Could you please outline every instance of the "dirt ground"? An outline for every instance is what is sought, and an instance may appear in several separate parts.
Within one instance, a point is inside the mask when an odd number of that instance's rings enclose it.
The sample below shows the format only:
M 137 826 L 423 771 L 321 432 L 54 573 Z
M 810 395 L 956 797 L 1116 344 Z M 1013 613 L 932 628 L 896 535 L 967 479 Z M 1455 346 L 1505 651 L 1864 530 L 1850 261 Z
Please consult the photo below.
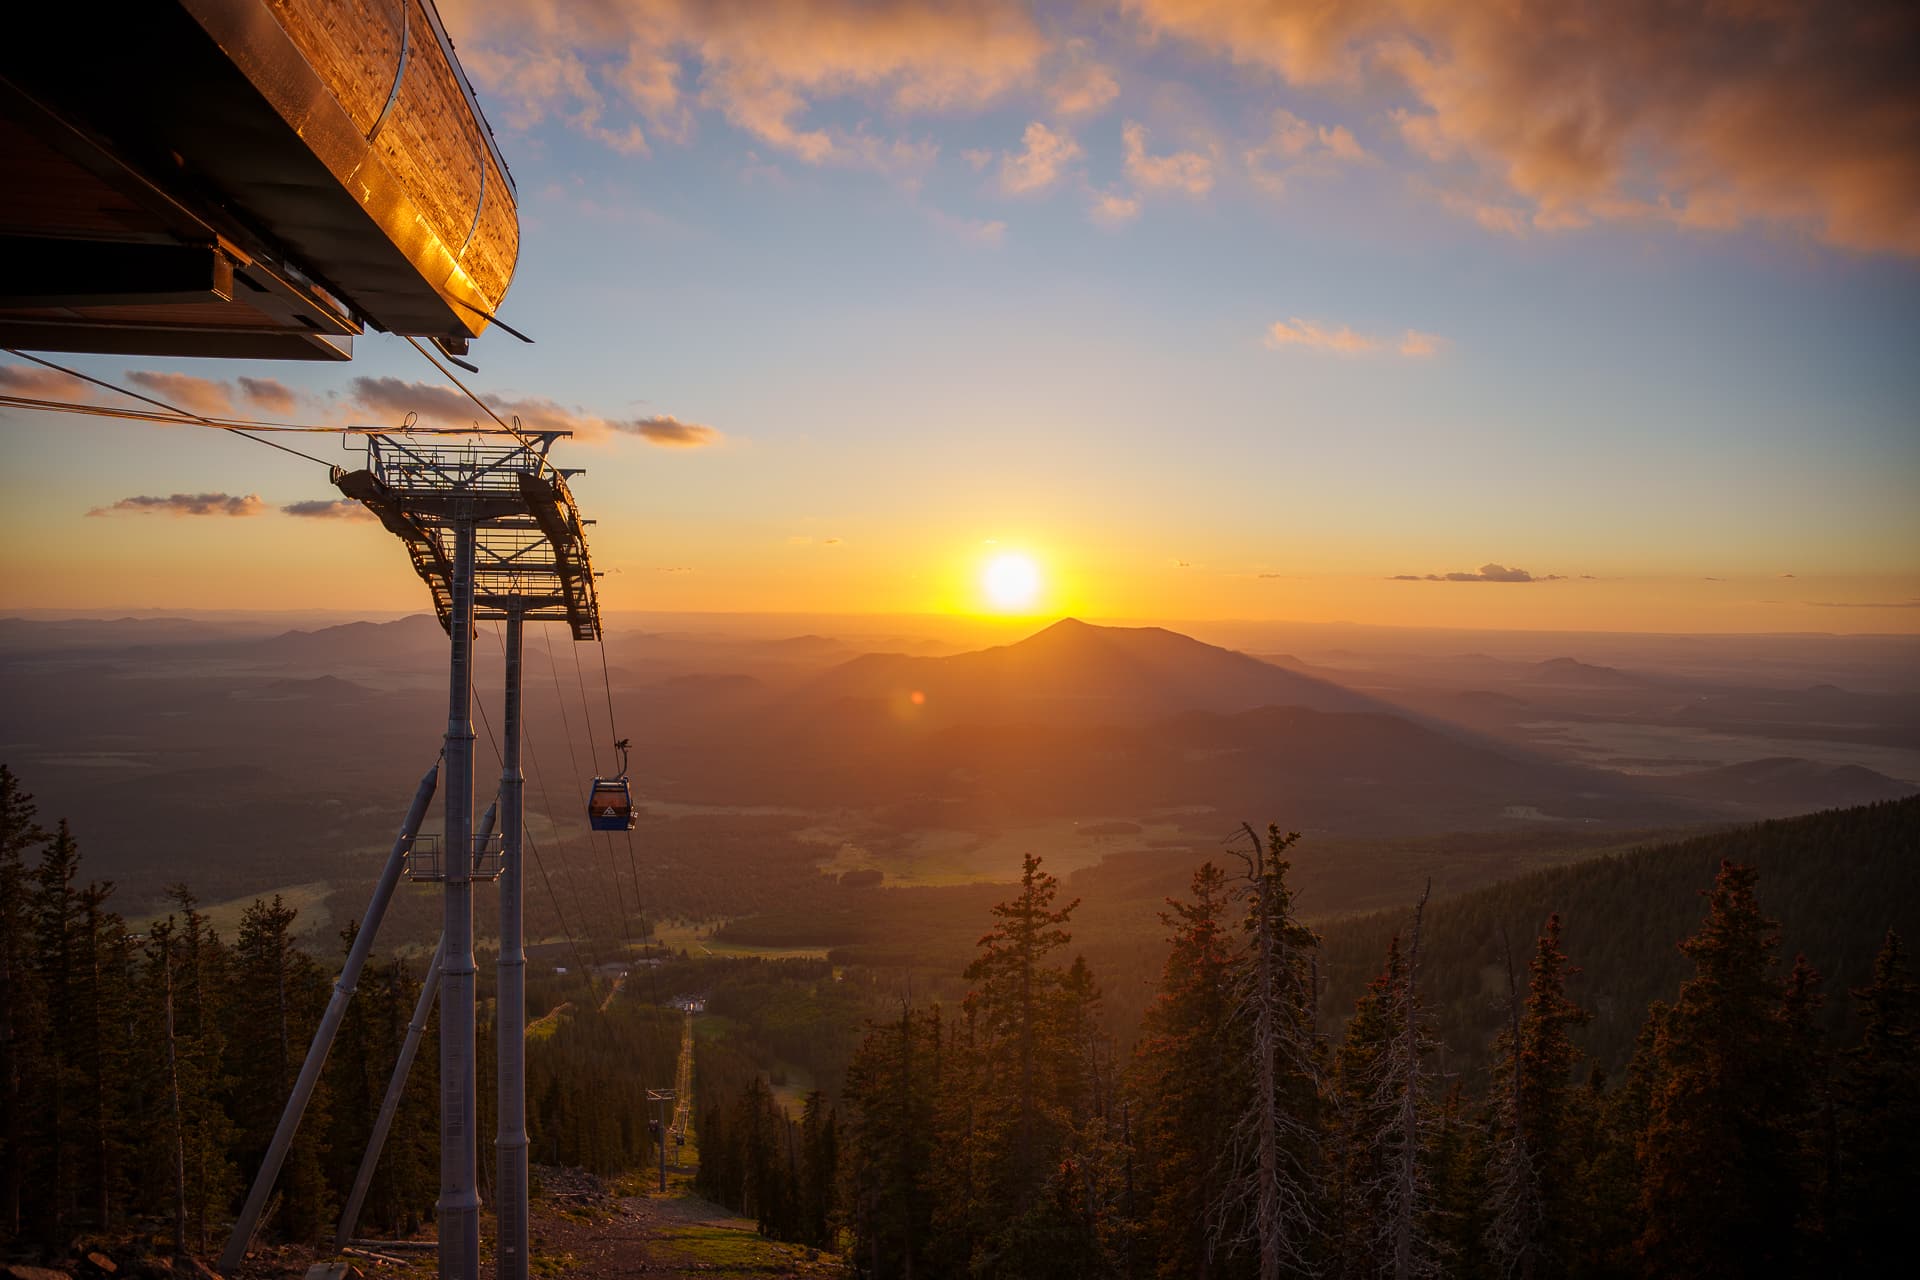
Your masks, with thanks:
M 663 1195 L 654 1190 L 654 1180 L 625 1179 L 617 1188 L 578 1170 L 536 1168 L 534 1177 L 543 1190 L 532 1205 L 532 1257 L 529 1274 L 542 1280 L 619 1280 L 623 1277 L 646 1277 L 650 1280 L 703 1280 L 847 1277 L 851 1272 L 837 1257 L 759 1237 L 752 1222 L 691 1194 L 692 1169 L 669 1169 L 669 1190 Z M 377 1246 L 343 1255 L 370 1280 L 433 1280 L 437 1261 L 431 1249 L 381 1249 Z M 332 1257 L 295 1248 L 256 1253 L 230 1280 L 293 1280 L 306 1275 L 309 1264 Z M 493 1264 L 491 1222 L 483 1218 L 482 1275 L 491 1275 Z M 414 1243 L 431 1244 L 430 1232 Z

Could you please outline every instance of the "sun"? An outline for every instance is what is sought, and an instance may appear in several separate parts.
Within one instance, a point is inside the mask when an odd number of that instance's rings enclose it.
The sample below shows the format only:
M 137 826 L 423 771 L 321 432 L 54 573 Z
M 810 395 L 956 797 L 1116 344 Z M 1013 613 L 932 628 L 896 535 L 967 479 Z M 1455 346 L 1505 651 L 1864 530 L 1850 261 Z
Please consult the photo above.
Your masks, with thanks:
M 997 609 L 1010 612 L 1030 607 L 1038 597 L 1041 584 L 1039 568 L 1031 557 L 1018 553 L 1005 553 L 992 558 L 985 567 L 982 580 L 986 596 Z

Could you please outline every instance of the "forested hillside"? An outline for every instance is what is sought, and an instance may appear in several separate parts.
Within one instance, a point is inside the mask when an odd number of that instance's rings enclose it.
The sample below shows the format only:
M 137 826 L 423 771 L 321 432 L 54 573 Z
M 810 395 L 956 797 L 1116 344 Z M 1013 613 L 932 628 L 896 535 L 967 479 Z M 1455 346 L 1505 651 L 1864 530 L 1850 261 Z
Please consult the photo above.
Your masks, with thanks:
M 253 902 L 230 940 L 219 935 L 184 884 L 171 890 L 172 909 L 159 920 L 126 920 L 112 909 L 113 884 L 85 880 L 80 849 L 64 820 L 44 831 L 31 798 L 0 765 L 0 1136 L 4 1138 L 4 1182 L 0 1182 L 0 1249 L 58 1256 L 79 1236 L 104 1239 L 160 1224 L 178 1253 L 217 1251 L 269 1140 L 325 1005 L 336 968 L 293 945 L 296 912 L 277 898 Z M 673 1080 L 679 1015 L 616 999 L 580 976 L 529 981 L 528 1006 L 540 1021 L 528 1030 L 527 1085 L 529 1140 L 535 1159 L 610 1173 L 640 1165 L 653 1151 L 645 1120 L 644 1087 Z M 373 960 L 364 972 L 287 1160 L 265 1237 L 309 1241 L 330 1234 L 352 1182 L 418 995 L 420 977 L 406 962 Z M 431 1220 L 439 1183 L 434 1028 L 430 1024 L 360 1219 L 364 1231 L 403 1234 Z M 493 1129 L 492 1054 L 479 1058 L 482 1127 Z M 493 965 L 480 965 L 483 1011 Z M 487 1045 L 495 1032 L 483 1015 L 478 1040 Z
M 1550 913 L 1560 913 L 1566 949 L 1583 971 L 1569 979 L 1569 990 L 1595 1014 L 1577 1039 L 1596 1060 L 1615 1069 L 1627 1061 L 1649 1002 L 1671 995 L 1690 968 L 1677 944 L 1699 923 L 1701 895 L 1724 859 L 1755 868 L 1761 906 L 1781 923 L 1785 955 L 1803 953 L 1836 993 L 1867 980 L 1881 939 L 1890 927 L 1906 938 L 1920 938 L 1920 797 L 1766 823 L 1539 871 L 1430 904 L 1423 939 L 1425 997 L 1454 1062 L 1477 1062 L 1503 1015 L 1506 941 L 1523 964 L 1528 941 Z M 1325 1013 L 1337 1017 L 1363 990 L 1391 936 L 1407 928 L 1405 910 L 1378 912 L 1321 926 Z M 1814 1016 L 1825 1034 L 1844 1031 L 1846 1002 L 1835 997 Z
M 1298 837 L 1274 829 L 1200 869 L 1162 917 L 1167 946 L 1156 993 L 1130 1055 L 1100 1031 L 1101 990 L 1074 947 L 1075 902 L 1031 855 L 1020 886 L 993 908 L 956 1003 L 906 1001 L 873 1026 L 851 1064 L 837 1111 L 813 1095 L 799 1117 L 776 1103 L 763 1079 L 727 1070 L 732 1098 L 704 1101 L 719 1143 L 710 1177 L 773 1233 L 800 1240 L 839 1239 L 863 1275 L 1062 1277 L 1349 1275 L 1590 1276 L 1885 1273 L 1904 1252 L 1901 1223 L 1920 1190 L 1920 996 L 1895 925 L 1911 914 L 1917 804 L 1911 801 L 1778 823 L 1604 859 L 1408 911 L 1340 923 L 1320 938 L 1302 917 L 1291 879 Z M 1801 952 L 1867 959 L 1857 977 L 1825 977 Z M 1631 1051 L 1613 1049 L 1613 1025 L 1630 1027 Z M 1618 977 L 1584 981 L 1588 962 Z

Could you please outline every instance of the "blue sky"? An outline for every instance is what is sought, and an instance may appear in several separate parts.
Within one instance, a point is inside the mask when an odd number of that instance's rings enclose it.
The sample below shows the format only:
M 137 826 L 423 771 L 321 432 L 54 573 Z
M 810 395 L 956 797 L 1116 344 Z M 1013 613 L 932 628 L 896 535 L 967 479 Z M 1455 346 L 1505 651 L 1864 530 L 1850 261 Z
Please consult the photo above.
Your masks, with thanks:
M 443 9 L 518 183 L 523 251 L 502 315 L 540 341 L 526 348 L 496 331 L 475 346 L 479 388 L 614 424 L 665 413 L 718 433 L 704 448 L 661 448 L 615 430 L 576 446 L 611 593 L 636 608 L 913 610 L 971 608 L 980 557 L 1016 545 L 1042 562 L 1050 607 L 1106 616 L 1343 618 L 1428 624 L 1778 630 L 1914 630 L 1920 623 L 1920 271 L 1920 140 L 1877 122 L 1920 111 L 1850 28 L 1818 35 L 1816 9 L 1738 29 L 1713 5 L 1678 5 L 1688 27 L 1665 53 L 1601 34 L 1572 56 L 1550 38 L 1459 7 L 1381 0 L 1336 33 L 1314 32 L 1308 6 L 907 4 L 813 0 L 758 5 L 625 0 L 598 5 L 458 4 Z M 170 428 L 5 417 L 7 534 L 59 530 L 62 563 L 9 576 L 6 605 L 205 604 L 294 596 L 274 565 L 305 565 L 299 590 L 326 607 L 406 607 L 413 586 L 374 528 L 264 514 L 255 519 L 87 513 L 134 494 L 259 493 L 266 508 L 327 493 L 317 469 L 242 443 Z M 355 394 L 354 377 L 442 381 L 403 343 L 370 335 L 350 366 L 166 364 L 199 379 L 271 376 L 295 391 L 304 418 L 363 421 L 395 410 Z M 1825 151 L 1776 104 L 1796 75 L 1830 114 Z M 1474 570 L 1487 563 L 1526 567 L 1535 583 L 1407 584 L 1392 577 Z M 1610 22 L 1635 22 L 1642 6 L 1567 5 Z M 1759 39 L 1791 76 L 1731 52 Z M 120 378 L 138 361 L 76 358 L 75 365 Z M 225 566 L 198 581 L 176 567 L 200 557 Z M 1489 108 L 1496 88 L 1531 132 Z

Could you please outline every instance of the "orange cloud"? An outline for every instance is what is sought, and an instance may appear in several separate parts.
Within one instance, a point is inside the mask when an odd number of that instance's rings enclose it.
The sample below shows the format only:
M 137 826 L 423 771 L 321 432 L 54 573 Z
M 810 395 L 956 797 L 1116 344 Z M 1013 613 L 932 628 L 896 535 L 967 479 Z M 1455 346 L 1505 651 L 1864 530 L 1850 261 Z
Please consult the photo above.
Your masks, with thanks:
M 1290 322 L 1274 322 L 1267 332 L 1266 345 L 1275 349 L 1291 346 L 1299 346 L 1346 355 L 1368 352 L 1378 349 L 1380 340 L 1357 333 L 1347 326 L 1332 327 L 1294 317 Z
M 922 147 L 901 156 L 891 144 L 804 124 L 815 101 L 850 96 L 877 98 L 903 112 L 979 107 L 1031 78 L 1051 45 L 1024 6 L 1012 0 L 619 0 L 587 5 L 559 0 L 520 0 L 503 4 L 442 6 L 477 82 L 512 105 L 510 118 L 521 128 L 555 117 L 593 138 L 644 148 L 638 127 L 604 123 L 615 109 L 631 112 L 664 137 L 688 137 L 694 105 L 717 109 L 731 124 L 808 163 L 894 164 L 919 157 Z
M 1516 218 L 1546 229 L 1605 219 L 1652 218 L 1712 229 L 1771 220 L 1804 226 L 1829 243 L 1865 250 L 1920 254 L 1920 40 L 1910 0 L 1863 0 L 1827 5 L 1741 0 L 1564 0 L 1548 5 L 1485 4 L 1478 0 L 1361 0 L 1339 5 L 1300 0 L 1241 5 L 1208 0 L 1123 0 L 1149 33 L 1183 38 L 1299 84 L 1369 84 L 1385 73 L 1403 94 L 1398 120 L 1408 145 L 1439 165 L 1466 163 L 1503 184 L 1526 208 Z M 1506 229 L 1494 203 L 1485 202 L 1483 224 Z
M 1267 139 L 1243 152 L 1244 163 L 1253 182 L 1274 195 L 1280 195 L 1289 179 L 1330 172 L 1340 165 L 1366 163 L 1374 160 L 1345 126 L 1314 125 L 1285 109 L 1274 111 Z
M 1002 153 L 999 182 L 1002 189 L 1012 195 L 1044 189 L 1055 181 L 1066 167 L 1081 156 L 1083 150 L 1071 136 L 1051 130 L 1045 124 L 1036 121 L 1028 125 L 1023 136 L 1023 150 L 1018 153 Z
M 1390 348 L 1402 356 L 1410 358 L 1429 357 L 1437 353 L 1444 341 L 1436 335 L 1407 330 L 1397 339 L 1387 339 L 1360 333 L 1345 325 L 1335 326 L 1293 317 L 1288 321 L 1276 322 L 1267 329 L 1265 344 L 1272 349 L 1299 347 L 1349 356 L 1379 352 Z
M 483 392 L 480 398 L 502 418 L 533 431 L 567 431 L 584 440 L 605 439 L 615 434 L 635 435 L 659 446 L 696 447 L 718 443 L 724 438 L 717 429 L 703 424 L 683 422 L 667 413 L 631 420 L 607 419 L 544 397 L 513 397 Z M 490 418 L 455 387 L 393 378 L 363 376 L 351 380 L 353 405 L 366 412 L 400 418 L 414 412 L 423 425 L 494 427 Z
M 1106 66 L 1090 61 L 1077 61 L 1048 89 L 1048 99 L 1055 112 L 1062 116 L 1074 117 L 1095 115 L 1106 108 L 1119 95 L 1118 81 Z M 1084 46 L 1083 42 L 1074 41 L 1076 53 Z
M 950 215 L 936 208 L 928 207 L 926 211 L 929 221 L 940 230 L 964 240 L 983 245 L 997 246 L 1004 242 L 1007 225 L 1006 221 L 974 219 Z
M 160 399 L 204 417 L 227 416 L 233 412 L 231 386 L 226 382 L 173 372 L 133 370 L 125 374 L 126 381 Z
M 683 422 L 671 415 L 661 414 L 630 421 L 617 421 L 611 424 L 614 430 L 624 433 L 637 435 L 654 444 L 670 447 L 698 447 L 718 442 L 721 438 L 720 433 L 712 427 L 697 423 Z
M 1130 179 L 1140 188 L 1181 190 L 1192 196 L 1203 196 L 1211 190 L 1214 180 L 1212 157 L 1197 151 L 1182 151 L 1160 156 L 1149 155 L 1146 149 L 1146 130 L 1136 122 L 1127 122 L 1123 129 L 1126 171 Z
M 242 376 L 232 381 L 205 378 L 171 371 L 127 370 L 119 381 L 169 404 L 204 417 L 232 416 L 236 396 L 260 410 L 285 417 L 297 412 L 299 396 L 289 387 L 275 379 Z M 113 393 L 65 373 L 33 366 L 0 365 L 0 391 L 32 398 L 135 407 Z
M 241 376 L 237 381 L 240 392 L 251 404 L 266 412 L 282 415 L 292 415 L 296 409 L 296 397 L 294 392 L 284 384 L 274 379 Z
M 59 371 L 33 365 L 0 364 L 0 393 L 35 399 L 46 399 L 70 402 L 91 400 L 101 394 L 101 390 L 82 379 Z
M 1095 191 L 1089 214 L 1097 221 L 1111 226 L 1120 224 L 1130 220 L 1137 215 L 1140 209 L 1139 198 L 1112 191 Z
M 280 509 L 283 514 L 305 518 L 351 520 L 374 519 L 371 511 L 354 498 L 305 500 L 283 505 Z

